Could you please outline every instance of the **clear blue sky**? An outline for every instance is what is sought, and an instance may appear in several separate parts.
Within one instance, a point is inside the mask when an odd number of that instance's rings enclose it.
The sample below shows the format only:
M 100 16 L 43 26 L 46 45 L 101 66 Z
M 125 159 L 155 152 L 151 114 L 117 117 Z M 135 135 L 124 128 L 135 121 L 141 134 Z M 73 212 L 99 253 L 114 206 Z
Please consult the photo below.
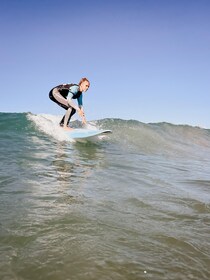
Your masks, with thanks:
M 60 115 L 65 112 L 48 98 L 48 93 L 51 88 L 61 83 L 77 83 L 81 77 L 86 76 L 91 80 L 91 86 L 88 92 L 84 94 L 84 104 L 88 121 L 109 117 L 128 119 L 134 119 L 144 122 L 168 122 L 179 124 L 199 125 L 210 129 L 210 0 L 202 0 L 96 0 L 74 0 L 1 0 L 0 15 L 0 29 L 1 33 L 0 56 L 1 97 L 0 112 L 28 112 Z

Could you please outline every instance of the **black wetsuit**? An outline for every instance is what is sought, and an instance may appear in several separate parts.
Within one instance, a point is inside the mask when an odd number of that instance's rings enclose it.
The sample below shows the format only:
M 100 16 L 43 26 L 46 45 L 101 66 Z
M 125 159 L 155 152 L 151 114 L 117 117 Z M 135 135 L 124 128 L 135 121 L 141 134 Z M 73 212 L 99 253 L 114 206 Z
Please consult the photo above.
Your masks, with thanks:
M 67 112 L 63 117 L 60 123 L 61 126 L 63 126 L 65 118 L 66 116 L 67 120 L 67 125 L 68 125 L 71 118 L 75 113 L 76 112 L 75 108 L 72 107 L 71 104 L 68 103 L 67 98 L 69 94 L 70 96 L 70 98 L 73 99 L 77 99 L 80 108 L 82 105 L 82 93 L 83 92 L 79 91 L 79 86 L 76 84 L 63 84 L 55 87 L 49 92 L 49 97 L 52 101 L 56 103 L 67 111 Z M 53 93 L 53 90 L 56 89 L 56 92 Z

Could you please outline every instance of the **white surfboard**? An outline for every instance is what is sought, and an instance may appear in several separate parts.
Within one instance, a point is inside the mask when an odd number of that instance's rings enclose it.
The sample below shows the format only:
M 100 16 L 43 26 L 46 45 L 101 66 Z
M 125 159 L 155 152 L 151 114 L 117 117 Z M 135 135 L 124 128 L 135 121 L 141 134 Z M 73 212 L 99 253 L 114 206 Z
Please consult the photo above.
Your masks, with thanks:
M 71 139 L 84 139 L 93 137 L 106 134 L 113 132 L 110 130 L 98 130 L 82 129 L 74 129 L 71 131 L 67 131 L 68 134 Z

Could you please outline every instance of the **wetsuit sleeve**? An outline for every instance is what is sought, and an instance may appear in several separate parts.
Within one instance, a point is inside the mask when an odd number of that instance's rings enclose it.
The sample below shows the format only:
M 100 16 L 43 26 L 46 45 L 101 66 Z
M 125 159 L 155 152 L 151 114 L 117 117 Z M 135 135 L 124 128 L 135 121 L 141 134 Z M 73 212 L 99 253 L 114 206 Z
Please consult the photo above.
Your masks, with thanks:
M 77 106 L 75 106 L 74 101 L 73 103 L 72 99 L 75 93 L 76 95 L 77 91 L 78 93 L 79 87 L 75 85 L 76 86 L 71 86 L 69 89 L 68 97 L 67 100 L 69 105 L 75 109 L 78 110 Z
M 83 95 L 81 94 L 77 100 L 78 102 L 79 107 L 81 108 L 83 105 L 83 100 L 82 99 Z

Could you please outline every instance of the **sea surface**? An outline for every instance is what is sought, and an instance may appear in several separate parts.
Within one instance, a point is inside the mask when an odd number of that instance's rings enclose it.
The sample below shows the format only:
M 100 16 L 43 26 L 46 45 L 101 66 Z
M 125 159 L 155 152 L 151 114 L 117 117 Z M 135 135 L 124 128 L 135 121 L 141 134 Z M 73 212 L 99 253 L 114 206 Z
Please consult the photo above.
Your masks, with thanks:
M 112 134 L 82 143 L 71 140 L 63 129 L 58 127 L 60 116 L 26 113 L 0 113 L 0 280 L 9 280 L 136 280 L 146 279 L 163 280 L 210 280 L 210 130 L 186 125 L 175 125 L 168 123 L 145 124 L 135 120 L 107 119 L 93 121 L 88 124 L 89 128 L 112 129 Z M 74 121 L 71 126 L 80 127 L 80 122 Z

